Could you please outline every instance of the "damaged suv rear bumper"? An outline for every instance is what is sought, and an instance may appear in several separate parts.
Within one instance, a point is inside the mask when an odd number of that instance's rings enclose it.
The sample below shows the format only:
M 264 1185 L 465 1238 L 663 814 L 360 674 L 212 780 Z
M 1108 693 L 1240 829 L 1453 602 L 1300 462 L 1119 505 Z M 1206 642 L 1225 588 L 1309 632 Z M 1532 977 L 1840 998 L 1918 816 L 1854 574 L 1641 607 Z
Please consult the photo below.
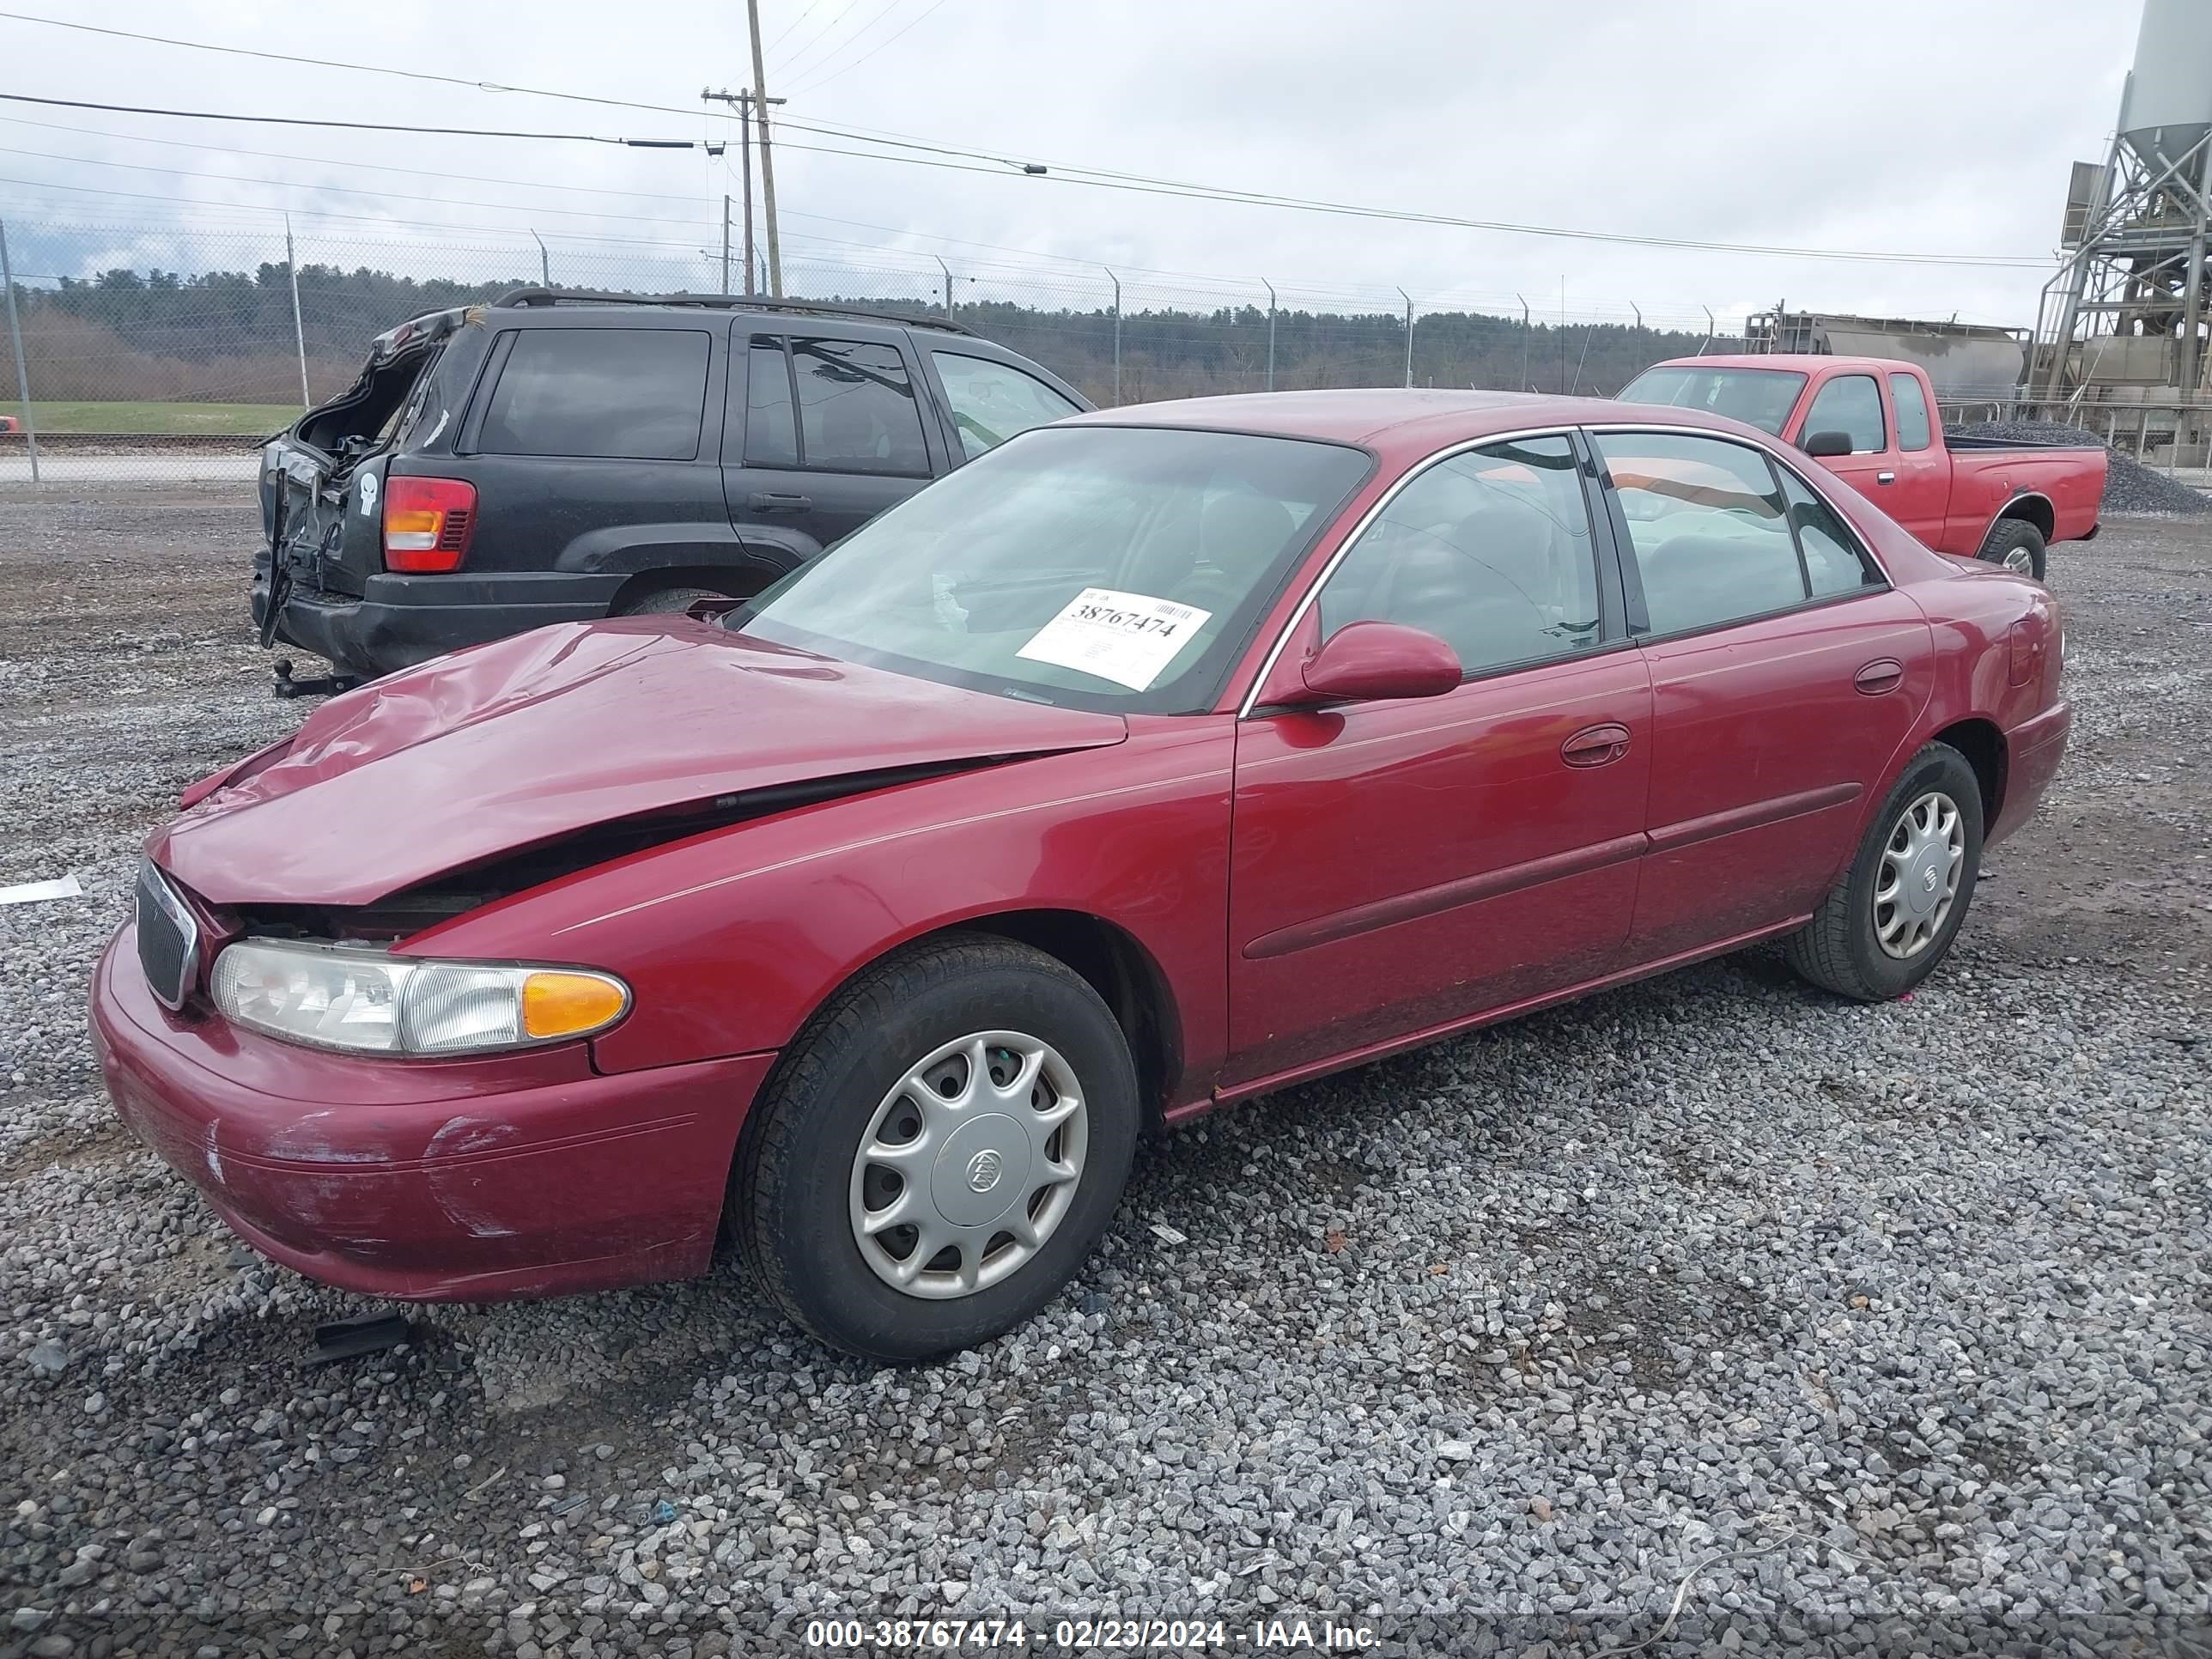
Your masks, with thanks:
M 204 1012 L 172 1014 L 155 1000 L 137 963 L 135 927 L 123 927 L 96 967 L 90 1006 L 94 1048 L 112 1097 L 128 1127 L 200 1190 L 224 1222 L 257 1250 L 306 1275 L 352 1291 L 412 1300 L 482 1300 L 580 1291 L 696 1275 L 710 1264 L 738 1127 L 775 1056 L 757 1054 L 604 1077 L 592 1071 L 585 1045 L 455 1061 L 383 1060 L 325 1053 L 259 1037 Z
M 277 621 L 276 637 L 328 659 L 342 672 L 373 678 L 456 650 L 550 624 L 603 618 L 625 579 L 623 575 L 555 572 L 477 576 L 464 574 L 410 575 L 387 573 L 368 576 L 362 597 L 294 586 L 288 592 Z M 264 548 L 256 560 L 250 605 L 256 629 L 264 625 L 269 605 L 269 555 Z

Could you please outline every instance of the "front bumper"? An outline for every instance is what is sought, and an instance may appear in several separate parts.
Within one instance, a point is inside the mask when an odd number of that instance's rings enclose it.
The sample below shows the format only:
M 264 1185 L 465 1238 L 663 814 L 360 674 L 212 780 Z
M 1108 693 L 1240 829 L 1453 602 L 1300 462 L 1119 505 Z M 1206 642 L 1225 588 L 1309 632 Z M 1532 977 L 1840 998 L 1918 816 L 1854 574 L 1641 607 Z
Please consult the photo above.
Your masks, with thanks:
M 90 1002 L 94 1044 L 112 1098 L 126 1124 L 203 1194 L 224 1222 L 258 1251 L 308 1276 L 352 1291 L 418 1301 L 482 1300 L 583 1291 L 695 1275 L 710 1264 L 738 1129 L 775 1056 L 745 1055 L 602 1077 L 592 1070 L 586 1044 L 453 1061 L 388 1060 L 325 1053 L 246 1033 L 203 1012 L 172 1014 L 155 1000 L 137 963 L 135 926 L 124 927 L 96 967 Z
M 277 638 L 328 659 L 340 672 L 373 678 L 455 650 L 550 624 L 604 617 L 624 576 L 549 571 L 496 575 L 374 574 L 367 578 L 361 597 L 293 586 L 277 618 Z M 265 623 L 269 603 L 269 556 L 265 549 L 257 557 L 251 594 L 252 616 L 257 629 Z

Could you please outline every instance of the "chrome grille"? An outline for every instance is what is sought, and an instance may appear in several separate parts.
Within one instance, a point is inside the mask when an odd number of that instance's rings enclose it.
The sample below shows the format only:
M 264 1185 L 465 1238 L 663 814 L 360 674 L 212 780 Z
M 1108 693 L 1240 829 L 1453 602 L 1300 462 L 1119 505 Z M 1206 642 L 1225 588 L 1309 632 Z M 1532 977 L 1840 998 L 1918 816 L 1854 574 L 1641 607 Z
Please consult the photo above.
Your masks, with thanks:
M 136 892 L 136 917 L 139 960 L 155 997 L 172 1010 L 181 1007 L 192 989 L 198 954 L 198 927 L 191 911 L 150 860 L 141 863 Z

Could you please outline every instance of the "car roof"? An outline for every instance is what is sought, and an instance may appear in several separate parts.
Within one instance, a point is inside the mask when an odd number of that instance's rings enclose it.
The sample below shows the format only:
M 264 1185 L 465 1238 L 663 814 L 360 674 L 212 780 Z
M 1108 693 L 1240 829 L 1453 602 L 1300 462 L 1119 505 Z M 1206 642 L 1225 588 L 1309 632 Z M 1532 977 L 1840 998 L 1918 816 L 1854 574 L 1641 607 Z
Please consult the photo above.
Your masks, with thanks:
M 1867 356 L 1802 353 L 1790 354 L 1713 354 L 1667 360 L 1652 367 L 1664 368 L 1711 367 L 1778 370 L 1809 373 L 1826 368 L 1842 368 L 1874 372 L 1905 369 L 1911 366 L 1894 360 Z
M 1349 444 L 1389 454 L 1420 453 L 1470 440 L 1531 428 L 1644 422 L 1646 413 L 1663 415 L 1656 424 L 1701 428 L 1771 443 L 1769 436 L 1738 422 L 1683 409 L 1626 404 L 1609 398 L 1494 392 L 1371 388 L 1224 395 L 1117 407 L 1073 416 L 1056 424 L 1167 427 L 1227 431 Z

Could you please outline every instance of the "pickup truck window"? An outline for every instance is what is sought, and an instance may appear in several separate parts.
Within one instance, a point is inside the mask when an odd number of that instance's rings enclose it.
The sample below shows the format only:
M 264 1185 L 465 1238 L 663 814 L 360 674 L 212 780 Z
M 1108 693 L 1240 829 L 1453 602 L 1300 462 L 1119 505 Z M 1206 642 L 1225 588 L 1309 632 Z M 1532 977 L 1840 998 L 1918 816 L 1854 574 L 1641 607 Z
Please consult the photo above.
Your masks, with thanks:
M 705 332 L 653 329 L 552 328 L 518 331 L 481 426 L 477 448 L 485 453 L 637 459 L 690 460 L 697 456 L 711 342 Z
M 916 398 L 899 350 L 890 345 L 818 338 L 791 341 L 799 418 L 801 465 L 832 471 L 927 477 L 931 470 Z
M 1845 433 L 1850 439 L 1852 453 L 1877 453 L 1887 448 L 1880 391 L 1872 375 L 1847 374 L 1830 381 L 1818 392 L 1800 428 L 1800 441 L 1817 433 L 1833 431 Z
M 1605 433 L 1595 437 L 1628 527 L 1650 631 L 1663 635 L 1702 629 L 1781 611 L 1806 601 L 1808 588 L 1782 495 L 1765 455 L 1737 443 L 1678 433 Z
M 966 454 L 971 459 L 1018 433 L 1079 412 L 1078 406 L 1036 378 L 1006 364 L 964 354 L 939 350 L 932 354 Z
M 1908 373 L 1893 372 L 1888 375 L 1895 411 L 1899 451 L 1919 452 L 1929 448 L 1932 441 L 1930 415 L 1920 380 Z
M 1781 370 L 1660 366 L 1648 370 L 1628 384 L 1620 394 L 1620 401 L 1695 409 L 1741 421 L 1778 437 L 1807 381 L 1803 373 Z

